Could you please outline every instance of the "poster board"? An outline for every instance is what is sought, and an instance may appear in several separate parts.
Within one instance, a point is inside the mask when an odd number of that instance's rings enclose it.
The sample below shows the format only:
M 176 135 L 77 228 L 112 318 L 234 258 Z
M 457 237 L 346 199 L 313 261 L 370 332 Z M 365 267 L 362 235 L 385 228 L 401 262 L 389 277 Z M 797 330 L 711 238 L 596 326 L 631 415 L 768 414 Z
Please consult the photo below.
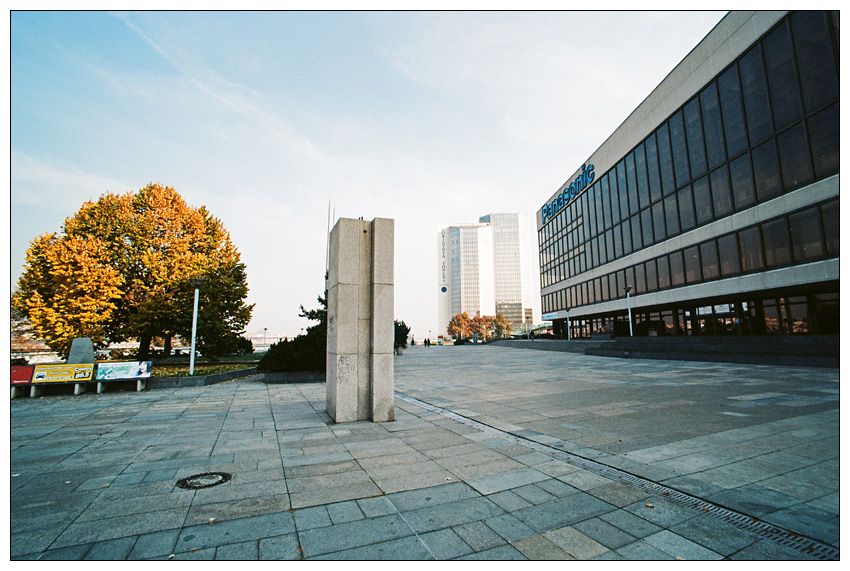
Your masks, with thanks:
M 57 364 L 55 365 L 35 365 L 31 383 L 71 382 L 82 382 L 91 380 L 94 366 L 93 364 L 67 364 L 61 365 Z
M 111 362 L 99 363 L 97 367 L 96 378 L 97 381 L 121 380 L 131 380 L 146 379 L 151 377 L 152 365 L 152 361 L 146 361 L 142 362 Z

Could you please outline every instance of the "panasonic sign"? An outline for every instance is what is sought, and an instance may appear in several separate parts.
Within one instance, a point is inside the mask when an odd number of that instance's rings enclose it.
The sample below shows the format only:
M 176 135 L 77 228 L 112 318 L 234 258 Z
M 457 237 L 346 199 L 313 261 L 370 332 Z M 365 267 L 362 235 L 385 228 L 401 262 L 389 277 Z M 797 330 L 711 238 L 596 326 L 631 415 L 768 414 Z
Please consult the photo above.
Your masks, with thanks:
M 551 218 L 578 196 L 594 179 L 594 165 L 585 165 L 582 166 L 582 171 L 576 179 L 562 190 L 550 203 L 545 203 L 542 208 L 542 221 L 544 223 Z

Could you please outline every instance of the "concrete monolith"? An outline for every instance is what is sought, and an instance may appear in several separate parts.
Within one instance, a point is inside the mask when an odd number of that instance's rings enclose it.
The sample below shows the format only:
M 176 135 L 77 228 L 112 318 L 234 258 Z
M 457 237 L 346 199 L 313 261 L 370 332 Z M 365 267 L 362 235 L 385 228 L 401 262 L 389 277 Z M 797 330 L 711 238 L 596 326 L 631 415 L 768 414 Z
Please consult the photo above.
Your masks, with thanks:
M 341 218 L 334 227 L 329 238 L 328 305 L 328 333 L 326 379 L 326 409 L 331 418 L 338 423 L 368 420 L 383 422 L 394 420 L 394 371 L 393 367 L 394 309 L 394 220 L 378 218 L 368 221 Z

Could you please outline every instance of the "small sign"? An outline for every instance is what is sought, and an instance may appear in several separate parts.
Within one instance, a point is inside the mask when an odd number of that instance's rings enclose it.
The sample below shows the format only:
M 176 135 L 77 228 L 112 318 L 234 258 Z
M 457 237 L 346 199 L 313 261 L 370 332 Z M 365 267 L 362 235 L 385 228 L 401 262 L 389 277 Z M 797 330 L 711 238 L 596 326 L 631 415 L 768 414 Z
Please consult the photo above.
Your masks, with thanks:
M 96 380 L 100 381 L 150 378 L 152 369 L 152 361 L 146 361 L 144 362 L 115 362 L 99 363 L 97 367 Z
M 78 382 L 91 380 L 94 366 L 93 364 L 74 364 L 66 365 L 35 365 L 32 380 L 33 383 L 59 382 Z
M 11 385 L 30 384 L 33 374 L 34 366 L 11 366 Z

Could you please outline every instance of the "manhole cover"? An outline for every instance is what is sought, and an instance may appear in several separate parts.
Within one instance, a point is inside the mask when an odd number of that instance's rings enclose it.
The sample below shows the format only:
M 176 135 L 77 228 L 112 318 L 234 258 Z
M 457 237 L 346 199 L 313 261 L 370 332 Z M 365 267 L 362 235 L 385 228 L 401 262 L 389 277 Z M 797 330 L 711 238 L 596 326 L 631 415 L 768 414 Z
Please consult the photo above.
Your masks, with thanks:
M 185 489 L 200 489 L 215 486 L 226 482 L 230 480 L 232 476 L 230 474 L 222 472 L 211 472 L 194 475 L 180 480 L 175 484 L 179 487 Z

